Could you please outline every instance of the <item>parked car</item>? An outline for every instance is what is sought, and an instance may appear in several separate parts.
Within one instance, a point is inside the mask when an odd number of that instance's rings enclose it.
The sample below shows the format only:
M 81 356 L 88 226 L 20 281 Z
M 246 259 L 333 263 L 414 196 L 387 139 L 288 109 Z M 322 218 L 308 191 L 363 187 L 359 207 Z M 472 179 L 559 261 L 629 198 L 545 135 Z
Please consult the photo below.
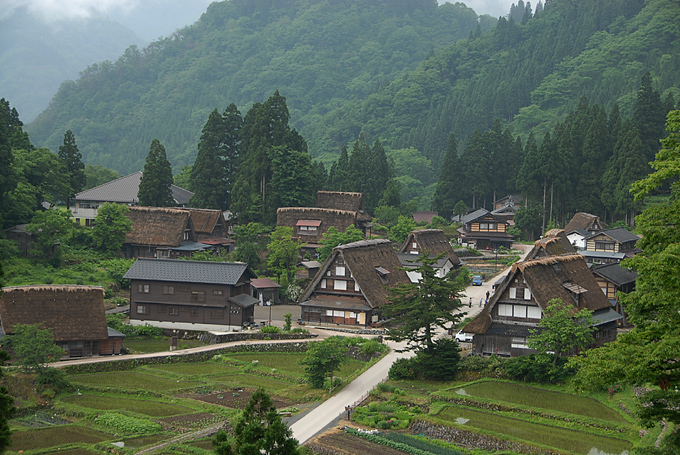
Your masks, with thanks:
M 472 279 L 472 285 L 477 286 L 481 286 L 483 283 L 482 277 L 479 275 L 474 275 Z
M 461 330 L 455 335 L 455 340 L 458 342 L 472 342 L 473 338 L 473 334 L 466 333 Z

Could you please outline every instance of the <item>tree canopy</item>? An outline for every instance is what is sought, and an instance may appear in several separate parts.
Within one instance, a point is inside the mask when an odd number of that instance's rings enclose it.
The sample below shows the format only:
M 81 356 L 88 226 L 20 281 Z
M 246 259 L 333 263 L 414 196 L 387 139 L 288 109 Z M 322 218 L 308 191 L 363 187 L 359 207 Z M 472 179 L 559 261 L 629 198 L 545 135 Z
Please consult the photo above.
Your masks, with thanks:
M 164 146 L 155 138 L 151 144 L 150 148 L 139 187 L 138 197 L 140 206 L 166 207 L 176 206 L 173 198 L 170 186 L 173 182 L 173 177 L 171 167 L 166 154 Z

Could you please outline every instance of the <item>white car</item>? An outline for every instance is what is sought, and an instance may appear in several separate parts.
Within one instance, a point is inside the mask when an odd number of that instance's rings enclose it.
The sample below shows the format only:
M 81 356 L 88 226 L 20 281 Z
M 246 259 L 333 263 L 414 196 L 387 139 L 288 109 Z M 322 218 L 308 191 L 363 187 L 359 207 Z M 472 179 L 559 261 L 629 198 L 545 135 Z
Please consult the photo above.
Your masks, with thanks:
M 472 342 L 473 338 L 473 334 L 466 333 L 461 330 L 455 335 L 455 340 L 458 342 Z

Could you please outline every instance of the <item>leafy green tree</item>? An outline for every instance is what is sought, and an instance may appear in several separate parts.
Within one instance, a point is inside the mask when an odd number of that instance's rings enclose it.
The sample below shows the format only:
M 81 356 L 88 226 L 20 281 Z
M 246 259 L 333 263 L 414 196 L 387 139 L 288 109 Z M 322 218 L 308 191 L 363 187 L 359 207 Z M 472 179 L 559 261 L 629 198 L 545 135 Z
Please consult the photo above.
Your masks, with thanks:
M 292 432 L 282 420 L 271 398 L 264 389 L 259 388 L 251 397 L 247 405 L 238 419 L 234 427 L 234 438 L 230 438 L 224 430 L 220 430 L 211 441 L 218 455 L 253 455 L 257 454 L 274 455 L 299 455 L 298 441 L 292 437 Z
M 465 205 L 464 201 L 461 200 L 457 202 L 453 208 L 453 215 L 460 217 L 462 217 L 468 213 L 468 209 L 466 203 Z
M 165 149 L 161 143 L 155 138 L 151 144 L 149 153 L 147 157 L 139 188 L 138 196 L 139 204 L 143 206 L 164 207 L 170 207 L 176 205 L 173 198 L 170 186 L 173 182 L 173 177 L 170 162 L 168 161 Z
M 293 228 L 284 226 L 277 226 L 270 235 L 270 240 L 267 246 L 267 267 L 282 283 L 283 287 L 295 282 L 296 270 L 296 264 L 300 253 L 301 245 L 299 241 L 293 239 Z
M 389 228 L 395 225 L 398 221 L 400 214 L 399 208 L 391 206 L 385 206 L 381 205 L 374 210 L 374 219 L 379 223 Z
M 11 334 L 6 337 L 3 341 L 3 345 L 11 347 L 23 368 L 27 371 L 34 371 L 40 374 L 48 369 L 47 363 L 58 361 L 64 354 L 64 351 L 55 344 L 54 338 L 50 329 L 43 328 L 41 323 L 36 324 L 17 324 L 11 328 Z
M 262 242 L 263 234 L 267 233 L 267 229 L 259 223 L 252 222 L 247 224 L 241 224 L 236 227 L 234 234 L 236 242 L 236 247 L 235 256 L 236 260 L 247 263 L 250 267 L 255 269 L 259 267 L 261 262 L 260 254 L 264 249 Z
M 405 349 L 418 351 L 423 350 L 430 354 L 435 352 L 435 329 L 439 327 L 445 330 L 461 321 L 462 313 L 455 312 L 462 307 L 460 298 L 469 281 L 467 274 L 452 270 L 444 277 L 437 276 L 438 270 L 433 267 L 436 261 L 444 255 L 431 258 L 425 251 L 420 257 L 421 265 L 412 271 L 421 275 L 420 281 L 416 283 L 402 283 L 390 289 L 390 304 L 381 308 L 382 314 L 388 321 L 388 337 L 396 341 L 408 341 L 410 346 Z
M 61 161 L 68 176 L 69 192 L 62 195 L 65 198 L 67 210 L 70 208 L 70 201 L 76 193 L 81 192 L 86 183 L 85 166 L 82 160 L 82 156 L 77 146 L 74 135 L 71 130 L 67 130 L 64 136 L 63 145 L 59 147 L 58 156 Z
M 180 172 L 178 174 L 174 174 L 173 179 L 173 184 L 179 187 L 187 190 L 192 191 L 190 182 L 193 165 L 185 165 L 180 168 Z
M 300 363 L 305 365 L 305 375 L 308 383 L 315 388 L 322 388 L 326 378 L 332 378 L 335 372 L 339 370 L 340 366 L 348 360 L 346 355 L 348 348 L 343 338 L 338 336 L 334 336 L 322 341 L 311 343 L 307 351 L 306 357 Z
M 339 232 L 337 228 L 333 226 L 330 226 L 326 233 L 323 234 L 319 242 L 323 246 L 318 248 L 319 258 L 322 262 L 330 255 L 333 249 L 337 246 L 359 241 L 364 239 L 363 232 L 351 224 L 344 232 Z
M 520 230 L 523 234 L 525 239 L 532 240 L 536 238 L 536 233 L 541 231 L 541 206 L 535 205 L 524 206 L 518 209 L 515 215 L 514 220 L 516 228 Z
M 126 234 L 132 230 L 132 225 L 131 220 L 125 215 L 130 211 L 126 205 L 106 202 L 98 208 L 94 226 L 91 234 L 94 246 L 98 249 L 110 255 L 114 255 L 120 252 L 122 246 L 126 238 Z
M 538 351 L 543 354 L 552 353 L 554 358 L 553 366 L 557 365 L 557 359 L 574 350 L 583 350 L 594 342 L 592 323 L 592 311 L 585 309 L 575 312 L 573 306 L 565 303 L 559 299 L 554 299 L 549 302 L 544 315 L 539 323 L 540 329 L 529 329 L 530 335 L 527 340 L 529 347 Z
M 397 224 L 393 226 L 390 230 L 389 237 L 394 243 L 400 244 L 404 242 L 408 236 L 409 233 L 417 227 L 416 223 L 412 217 L 399 216 Z
M 61 264 L 63 250 L 62 245 L 67 244 L 71 238 L 74 227 L 70 211 L 56 210 L 47 210 L 36 214 L 26 228 L 27 232 L 31 234 L 34 247 L 34 253 L 39 256 L 46 259 L 56 266 Z
M 86 178 L 86 183 L 82 190 L 90 189 L 121 177 L 119 173 L 113 170 L 100 165 L 94 165 L 89 163 L 85 165 L 84 171 Z
M 11 432 L 9 424 L 9 420 L 16 414 L 17 410 L 14 404 L 14 398 L 9 394 L 9 390 L 3 386 L 0 389 L 0 454 L 4 453 L 7 448 L 11 445 Z M 4 366 L 5 362 L 10 359 L 6 351 L 0 351 L 0 366 Z M 2 263 L 0 263 L 0 298 L 2 295 L 2 286 L 3 288 L 2 278 L 4 275 L 4 271 L 2 267 Z M 0 380 L 4 374 L 4 369 L 0 367 Z

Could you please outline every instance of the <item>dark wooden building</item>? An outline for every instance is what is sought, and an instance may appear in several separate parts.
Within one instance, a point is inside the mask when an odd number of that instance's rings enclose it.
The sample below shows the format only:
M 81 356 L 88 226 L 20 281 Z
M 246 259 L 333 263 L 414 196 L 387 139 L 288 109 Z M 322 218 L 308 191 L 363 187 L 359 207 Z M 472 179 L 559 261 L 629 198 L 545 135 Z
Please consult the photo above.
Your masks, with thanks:
M 513 236 L 506 232 L 510 224 L 504 219 L 494 215 L 486 209 L 480 209 L 461 218 L 462 227 L 458 229 L 460 242 L 464 244 L 470 245 L 478 249 L 495 249 L 501 247 L 511 248 L 513 240 Z
M 232 250 L 233 240 L 228 238 L 228 226 L 222 211 L 217 210 L 205 209 L 188 208 L 190 215 L 194 231 L 198 242 L 215 247 L 216 254 L 223 250 L 228 252 Z
M 545 234 L 544 238 L 535 241 L 532 250 L 527 255 L 524 260 L 526 261 L 542 257 L 555 256 L 567 254 L 573 254 L 577 251 L 569 241 L 564 231 L 560 229 L 552 229 Z
M 253 297 L 250 283 L 256 276 L 245 263 L 230 263 L 161 259 L 139 258 L 123 277 L 131 280 L 130 313 L 130 324 L 135 325 L 148 324 L 157 327 L 172 329 L 207 331 L 228 331 L 241 330 L 245 324 L 254 322 L 254 306 L 259 300 Z
M 575 312 L 584 308 L 592 311 L 596 338 L 595 346 L 616 340 L 617 322 L 622 317 L 614 309 L 598 285 L 582 257 L 576 254 L 540 258 L 514 264 L 506 277 L 481 313 L 463 328 L 464 332 L 474 334 L 473 349 L 474 354 L 488 355 L 515 356 L 526 355 L 536 352 L 528 347 L 527 339 L 530 335 L 530 329 L 537 329 L 544 312 L 552 299 L 559 299 L 573 306 Z
M 52 331 L 56 344 L 64 350 L 64 358 L 73 357 L 96 356 L 102 353 L 120 353 L 112 349 L 100 349 L 109 342 L 103 299 L 105 289 L 95 286 L 57 285 L 33 285 L 3 288 L 3 294 L 0 300 L 0 324 L 5 334 L 12 334 L 15 324 L 41 324 Z
M 582 230 L 591 233 L 599 232 L 605 228 L 605 225 L 598 216 L 584 212 L 579 212 L 574 215 L 570 221 L 565 227 L 564 230 L 567 235 L 574 231 Z
M 400 283 L 408 283 L 409 279 L 401 265 L 391 242 L 384 239 L 359 241 L 336 247 L 323 264 L 300 298 L 302 321 L 312 324 L 341 324 L 367 326 L 380 320 L 379 307 L 388 304 L 388 288 Z
M 438 229 L 421 229 L 410 232 L 407 238 L 400 248 L 398 253 L 405 253 L 417 255 L 427 254 L 436 256 L 440 254 L 444 254 L 450 260 L 453 267 L 459 267 L 461 263 L 444 232 Z
M 636 271 L 623 267 L 618 263 L 609 264 L 591 268 L 593 274 L 602 291 L 619 313 L 623 315 L 623 319 L 619 321 L 619 326 L 628 326 L 627 317 L 625 309 L 618 299 L 617 293 L 620 292 L 628 293 L 634 291 L 638 274 Z

